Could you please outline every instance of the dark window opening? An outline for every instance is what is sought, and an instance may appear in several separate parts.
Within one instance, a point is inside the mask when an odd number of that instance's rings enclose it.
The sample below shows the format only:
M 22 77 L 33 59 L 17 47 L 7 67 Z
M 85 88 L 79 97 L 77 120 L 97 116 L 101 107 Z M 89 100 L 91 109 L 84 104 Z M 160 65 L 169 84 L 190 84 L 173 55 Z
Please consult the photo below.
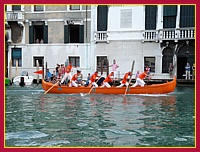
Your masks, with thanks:
M 171 62 L 173 65 L 173 53 L 171 49 L 167 48 L 163 50 L 162 65 L 162 73 L 169 73 L 168 69 Z
M 12 5 L 12 11 L 19 10 L 17 11 L 21 11 L 21 5 Z
M 102 70 L 103 70 L 103 72 L 107 72 L 107 56 L 97 56 L 97 70 L 98 72 L 102 72 Z M 103 69 L 102 69 L 103 68 Z
M 180 26 L 181 28 L 188 27 L 195 27 L 195 6 L 193 5 L 181 5 L 180 10 Z
M 82 25 L 65 25 L 64 28 L 64 43 L 84 43 L 84 26 Z
M 164 5 L 163 14 L 163 28 L 175 28 L 176 26 L 176 20 L 177 10 L 177 6 L 175 5 L 176 6 L 172 5 L 166 5 L 165 7 Z
M 73 66 L 81 67 L 80 66 L 80 57 L 69 57 L 69 62 L 71 62 Z
M 155 5 L 147 5 L 149 6 L 145 6 L 145 30 L 154 30 L 156 29 L 156 25 L 157 11 L 157 6 Z
M 155 72 L 155 57 L 144 57 L 144 71 L 147 65 L 148 67 L 149 65 L 150 71 L 151 72 Z
M 69 25 L 70 27 L 70 43 L 79 43 L 79 26 L 77 25 Z
M 34 28 L 34 37 L 35 43 L 41 43 L 43 41 L 44 29 L 43 25 L 35 25 Z
M 100 31 L 107 31 L 107 27 L 108 13 L 108 6 L 104 5 L 99 5 L 97 8 L 97 30 Z
M 39 67 L 42 67 L 44 58 L 43 56 L 41 57 L 37 56 L 39 57 L 33 57 L 33 66 L 36 67 L 37 67 L 37 61 L 38 59 Z
M 34 11 L 44 11 L 44 6 L 42 5 L 34 5 Z
M 29 28 L 29 42 L 30 44 L 37 43 L 48 43 L 48 25 L 44 25 L 46 24 L 43 22 L 35 21 L 37 22 L 33 22 L 31 27 L 30 25 Z

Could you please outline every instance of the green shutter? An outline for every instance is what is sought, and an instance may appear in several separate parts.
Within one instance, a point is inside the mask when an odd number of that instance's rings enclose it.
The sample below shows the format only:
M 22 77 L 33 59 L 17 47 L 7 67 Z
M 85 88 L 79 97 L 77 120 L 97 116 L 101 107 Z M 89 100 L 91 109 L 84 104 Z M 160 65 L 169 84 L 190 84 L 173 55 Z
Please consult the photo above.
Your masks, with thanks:
M 175 5 L 166 5 L 165 7 L 164 5 L 163 14 L 163 28 L 175 28 L 176 26 L 176 22 L 177 10 L 177 6 Z
M 180 10 L 180 26 L 181 28 L 188 27 L 195 27 L 195 6 L 193 5 L 181 5 Z
M 44 34 L 43 32 L 44 36 L 43 34 L 44 42 L 44 43 L 48 43 L 48 26 L 46 25 L 44 25 Z
M 85 26 L 81 25 L 79 27 L 79 43 L 84 43 L 84 27 Z
M 33 26 L 29 26 L 29 44 L 33 44 L 34 42 L 33 31 L 34 33 Z
M 69 43 L 69 34 L 70 36 L 69 26 L 68 25 L 64 25 L 64 43 Z
M 107 27 L 108 13 L 108 6 L 104 5 L 99 5 L 97 8 L 97 30 L 100 31 L 107 31 Z
M 156 23 L 157 17 L 156 19 L 157 15 L 157 6 L 155 5 L 148 5 L 146 6 L 145 7 L 145 30 L 155 30 L 156 28 Z
M 14 59 L 18 58 L 16 59 L 21 59 L 22 54 L 21 49 L 12 49 L 12 58 L 16 58 Z

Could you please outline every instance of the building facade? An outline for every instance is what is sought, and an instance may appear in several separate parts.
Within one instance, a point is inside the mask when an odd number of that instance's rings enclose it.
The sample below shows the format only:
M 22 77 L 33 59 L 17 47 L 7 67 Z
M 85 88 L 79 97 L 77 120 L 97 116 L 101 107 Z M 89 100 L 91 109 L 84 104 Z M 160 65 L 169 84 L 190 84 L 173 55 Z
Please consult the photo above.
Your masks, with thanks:
M 16 62 L 18 65 L 18 74 L 22 71 L 27 71 L 32 75 L 36 75 L 32 72 L 36 71 L 36 61 L 38 61 L 41 69 L 42 63 L 46 63 L 51 73 L 55 68 L 57 63 L 61 64 L 70 61 L 77 67 L 74 72 L 78 69 L 82 71 L 85 80 L 88 73 L 92 73 L 97 70 L 100 72 L 103 71 L 103 75 L 107 75 L 111 69 L 106 66 L 111 65 L 114 58 L 119 66 L 118 71 L 118 75 L 121 79 L 125 73 L 131 70 L 132 62 L 135 59 L 134 73 L 139 70 L 141 73 L 147 65 L 151 68 L 151 73 L 155 74 L 154 78 L 162 79 L 169 78 L 168 68 L 170 63 L 173 63 L 176 77 L 181 79 L 184 73 L 186 63 L 189 62 L 191 66 L 195 61 L 195 5 L 86 5 L 5 5 L 5 26 L 6 62 L 6 75 L 11 78 L 16 74 Z

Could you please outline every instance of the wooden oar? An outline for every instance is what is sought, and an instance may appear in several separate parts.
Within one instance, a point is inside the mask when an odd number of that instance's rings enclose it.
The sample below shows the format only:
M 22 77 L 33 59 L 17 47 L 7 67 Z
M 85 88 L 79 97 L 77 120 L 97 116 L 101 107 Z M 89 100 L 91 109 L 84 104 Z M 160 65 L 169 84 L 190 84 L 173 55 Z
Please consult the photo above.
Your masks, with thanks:
M 59 81 L 56 83 L 43 94 L 46 94 L 48 92 L 55 86 L 59 83 Z
M 80 93 L 81 96 L 84 96 L 90 94 L 93 89 L 95 86 L 91 86 L 93 87 L 88 91 L 90 92 L 83 94 L 85 93 Z M 100 77 L 96 82 L 97 84 L 100 79 L 102 75 Z
M 129 83 L 130 85 L 132 78 L 132 74 L 131 77 L 129 80 L 128 84 L 126 88 L 124 96 L 125 94 L 126 96 L 127 91 L 129 87 Z M 135 60 L 133 60 L 132 64 L 131 73 L 133 73 L 134 66 Z

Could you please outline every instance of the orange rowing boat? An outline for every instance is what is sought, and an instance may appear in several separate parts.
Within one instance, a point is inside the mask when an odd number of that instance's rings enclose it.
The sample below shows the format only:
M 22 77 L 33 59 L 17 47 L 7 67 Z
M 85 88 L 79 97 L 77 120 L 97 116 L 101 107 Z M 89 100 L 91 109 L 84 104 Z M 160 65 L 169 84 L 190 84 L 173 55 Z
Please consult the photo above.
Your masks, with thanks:
M 174 77 L 174 79 L 172 81 L 160 84 L 156 84 L 146 85 L 143 87 L 138 86 L 136 87 L 129 87 L 127 90 L 126 94 L 164 94 L 168 93 L 173 92 L 176 86 L 176 77 Z M 47 82 L 43 80 L 42 81 L 42 86 L 44 90 L 50 92 L 48 93 L 63 94 L 75 94 L 86 93 L 90 92 L 91 88 L 92 87 L 83 87 L 85 86 L 75 87 L 61 86 L 50 83 L 52 82 Z M 123 87 L 119 88 L 112 86 L 114 87 L 109 88 L 103 87 L 105 88 L 93 88 L 90 94 L 124 94 L 126 90 L 126 87 Z M 56 86 L 53 86 L 54 85 Z

